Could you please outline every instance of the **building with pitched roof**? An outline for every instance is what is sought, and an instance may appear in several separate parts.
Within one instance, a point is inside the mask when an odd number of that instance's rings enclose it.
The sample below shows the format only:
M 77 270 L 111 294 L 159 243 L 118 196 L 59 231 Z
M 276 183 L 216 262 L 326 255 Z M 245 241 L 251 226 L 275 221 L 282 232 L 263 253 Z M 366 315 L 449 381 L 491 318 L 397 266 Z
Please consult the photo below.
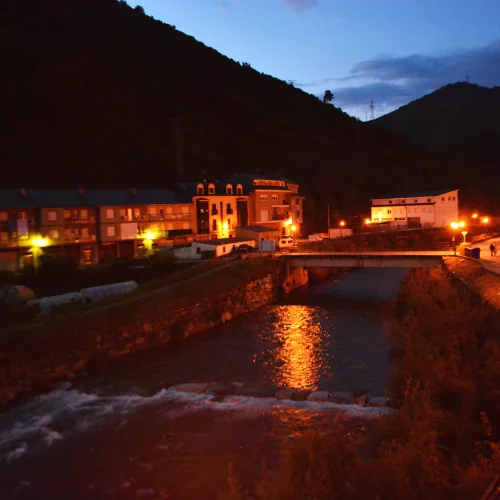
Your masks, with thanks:
M 371 222 L 380 224 L 384 223 L 395 229 L 427 227 L 446 227 L 459 218 L 458 199 L 458 189 L 450 190 L 424 191 L 409 193 L 398 193 L 381 196 L 371 199 Z

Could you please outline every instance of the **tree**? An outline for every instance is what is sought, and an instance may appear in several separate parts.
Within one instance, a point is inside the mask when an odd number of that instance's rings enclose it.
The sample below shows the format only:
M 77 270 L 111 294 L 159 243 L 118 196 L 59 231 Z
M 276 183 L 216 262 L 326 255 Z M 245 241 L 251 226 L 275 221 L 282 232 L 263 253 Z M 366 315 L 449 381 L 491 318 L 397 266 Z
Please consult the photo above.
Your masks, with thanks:
M 330 90 L 326 90 L 323 97 L 323 102 L 326 103 L 330 103 L 333 99 L 334 98 L 333 94 Z

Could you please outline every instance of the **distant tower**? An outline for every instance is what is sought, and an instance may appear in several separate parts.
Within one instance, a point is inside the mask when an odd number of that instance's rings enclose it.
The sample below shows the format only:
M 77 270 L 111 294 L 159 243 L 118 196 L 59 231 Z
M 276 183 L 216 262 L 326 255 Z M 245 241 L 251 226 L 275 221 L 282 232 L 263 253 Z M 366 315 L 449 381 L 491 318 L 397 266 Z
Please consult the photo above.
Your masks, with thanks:
M 466 78 L 466 82 L 468 85 L 469 81 L 469 75 L 467 75 Z
M 370 107 L 370 120 L 374 120 L 374 103 L 372 98 L 370 101 L 369 109 Z

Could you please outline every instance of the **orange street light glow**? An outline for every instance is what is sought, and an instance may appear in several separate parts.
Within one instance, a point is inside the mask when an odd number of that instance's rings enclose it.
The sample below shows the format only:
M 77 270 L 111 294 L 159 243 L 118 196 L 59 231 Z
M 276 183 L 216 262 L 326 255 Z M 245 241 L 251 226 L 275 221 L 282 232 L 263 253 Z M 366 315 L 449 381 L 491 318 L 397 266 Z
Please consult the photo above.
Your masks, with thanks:
M 340 226 L 345 226 L 345 221 L 341 220 L 343 221 L 340 221 Z
M 465 222 L 464 221 L 460 221 L 459 224 L 460 227 L 464 227 L 465 226 Z
M 291 226 L 291 230 L 292 232 L 296 231 L 297 227 L 294 225 Z
M 451 222 L 450 226 L 451 226 L 452 229 L 457 229 L 459 226 L 460 225 L 456 222 Z
M 367 225 L 371 223 L 371 220 L 367 218 L 366 220 L 365 218 L 365 224 L 367 224 Z
M 482 223 L 487 224 L 489 222 L 489 218 L 488 217 L 485 217 L 482 219 Z
M 473 213 L 472 216 L 472 218 L 477 219 L 478 218 L 478 214 L 477 213 Z

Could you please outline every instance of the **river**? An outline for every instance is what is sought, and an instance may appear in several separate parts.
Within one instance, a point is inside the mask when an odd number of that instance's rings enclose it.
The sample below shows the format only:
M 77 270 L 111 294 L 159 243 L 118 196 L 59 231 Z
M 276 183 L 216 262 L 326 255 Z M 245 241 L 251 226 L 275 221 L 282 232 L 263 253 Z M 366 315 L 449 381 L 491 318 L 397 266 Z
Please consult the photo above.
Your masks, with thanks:
M 0 416 L 0 499 L 111 499 L 162 498 L 190 500 L 215 499 L 226 489 L 227 463 L 232 462 L 237 474 L 248 480 L 256 475 L 263 458 L 275 462 L 282 442 L 309 428 L 326 428 L 338 414 L 344 419 L 370 419 L 387 410 L 298 401 L 277 402 L 274 398 L 243 397 L 228 399 L 175 392 L 169 386 L 187 382 L 240 382 L 265 392 L 275 387 L 294 387 L 299 389 L 339 391 L 365 391 L 376 397 L 385 394 L 389 376 L 387 331 L 391 319 L 388 301 L 395 298 L 404 269 L 365 269 L 344 274 L 340 279 L 311 284 L 282 303 L 266 307 L 188 340 L 180 345 L 134 355 L 109 364 L 96 373 L 56 387 L 50 393 L 36 397 Z

